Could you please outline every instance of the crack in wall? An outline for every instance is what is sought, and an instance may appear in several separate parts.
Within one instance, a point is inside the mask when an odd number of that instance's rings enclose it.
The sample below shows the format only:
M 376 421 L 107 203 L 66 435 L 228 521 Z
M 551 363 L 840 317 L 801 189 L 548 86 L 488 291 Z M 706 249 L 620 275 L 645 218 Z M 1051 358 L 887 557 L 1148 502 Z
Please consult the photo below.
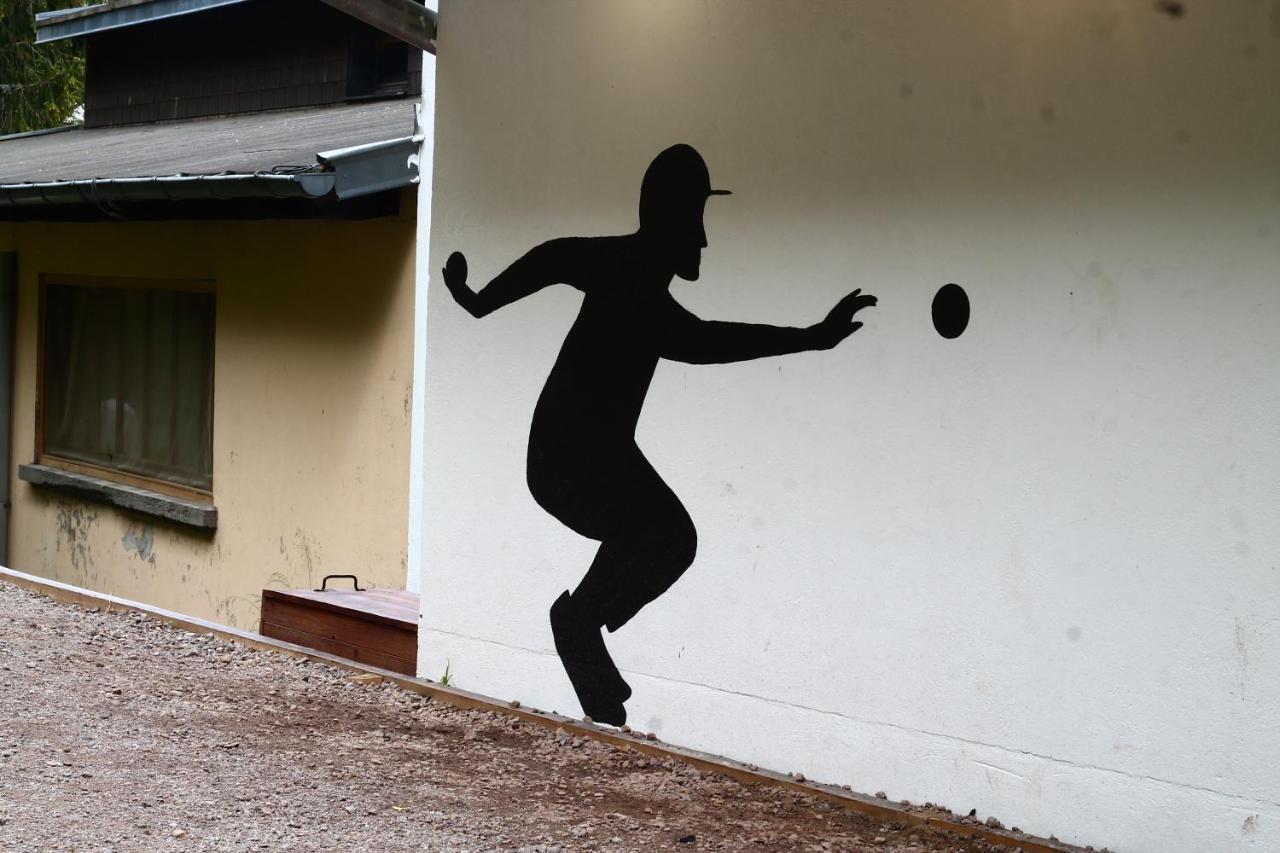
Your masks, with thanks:
M 972 763 L 976 766 L 1002 774 L 1012 776 L 1020 780 L 1029 784 L 1037 784 L 1032 780 L 1014 771 L 981 761 L 974 759 Z

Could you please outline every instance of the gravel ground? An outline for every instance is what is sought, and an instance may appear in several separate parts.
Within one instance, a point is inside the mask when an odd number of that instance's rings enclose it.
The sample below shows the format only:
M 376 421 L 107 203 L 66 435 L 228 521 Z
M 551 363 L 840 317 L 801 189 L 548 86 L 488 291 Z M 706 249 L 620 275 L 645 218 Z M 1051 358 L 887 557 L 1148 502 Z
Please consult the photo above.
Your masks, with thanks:
M 386 684 L 362 684 L 347 672 L 178 630 L 136 613 L 102 612 L 58 604 L 0 581 L 0 849 L 25 851 L 282 850 L 472 851 L 835 850 L 905 853 L 972 853 L 992 847 L 919 827 L 887 824 L 813 798 L 767 787 L 749 787 L 676 761 L 662 761 L 492 712 L 462 711 Z

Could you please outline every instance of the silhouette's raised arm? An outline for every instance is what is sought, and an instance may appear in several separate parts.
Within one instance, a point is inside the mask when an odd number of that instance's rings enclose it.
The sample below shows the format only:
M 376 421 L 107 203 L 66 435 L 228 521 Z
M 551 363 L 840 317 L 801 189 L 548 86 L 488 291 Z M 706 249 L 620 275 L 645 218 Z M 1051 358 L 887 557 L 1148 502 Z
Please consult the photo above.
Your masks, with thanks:
M 580 252 L 577 247 L 575 238 L 563 238 L 549 241 L 536 246 L 502 272 L 476 293 L 467 283 L 467 261 L 459 251 L 451 254 L 442 272 L 446 286 L 459 304 L 473 316 L 479 318 L 553 284 L 566 283 L 583 288 L 578 272 Z
M 811 350 L 830 349 L 861 327 L 862 323 L 853 321 L 854 314 L 863 308 L 877 305 L 877 298 L 855 290 L 839 302 L 822 322 L 803 328 L 704 320 L 691 313 L 667 294 L 659 310 L 659 355 L 670 360 L 701 364 L 734 362 Z

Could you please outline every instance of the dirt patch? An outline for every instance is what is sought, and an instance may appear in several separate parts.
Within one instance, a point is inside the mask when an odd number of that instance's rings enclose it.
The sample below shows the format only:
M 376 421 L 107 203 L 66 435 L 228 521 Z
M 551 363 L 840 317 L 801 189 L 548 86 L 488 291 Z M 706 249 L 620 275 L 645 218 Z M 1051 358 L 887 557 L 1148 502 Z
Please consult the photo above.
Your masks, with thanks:
M 28 851 L 276 850 L 479 851 L 829 850 L 907 853 L 974 853 L 994 849 L 986 843 L 928 829 L 881 822 L 808 796 L 763 787 L 753 788 L 674 760 L 660 760 L 561 731 L 553 732 L 496 712 L 463 711 L 387 685 L 364 686 L 342 671 L 178 630 L 135 613 L 110 613 L 65 606 L 0 582 L 0 848 Z

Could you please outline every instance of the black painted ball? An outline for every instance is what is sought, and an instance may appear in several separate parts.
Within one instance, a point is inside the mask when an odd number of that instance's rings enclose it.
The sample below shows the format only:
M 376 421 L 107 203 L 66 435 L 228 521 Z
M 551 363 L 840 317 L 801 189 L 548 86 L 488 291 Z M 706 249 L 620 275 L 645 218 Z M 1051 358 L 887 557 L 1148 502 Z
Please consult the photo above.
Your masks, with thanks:
M 948 283 L 939 289 L 932 302 L 932 316 L 934 327 L 943 338 L 952 339 L 959 337 L 965 330 L 968 324 L 970 315 L 970 305 L 968 297 L 964 289 L 955 283 Z

